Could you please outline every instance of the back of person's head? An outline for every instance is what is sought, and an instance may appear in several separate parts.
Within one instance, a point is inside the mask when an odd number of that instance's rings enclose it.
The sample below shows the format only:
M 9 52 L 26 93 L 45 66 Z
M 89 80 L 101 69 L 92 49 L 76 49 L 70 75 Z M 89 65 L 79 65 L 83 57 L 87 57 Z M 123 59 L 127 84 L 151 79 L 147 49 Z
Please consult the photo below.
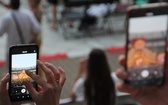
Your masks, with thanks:
M 115 102 L 115 88 L 114 83 L 111 76 L 110 70 L 105 53 L 102 50 L 98 49 L 93 49 L 89 55 L 88 61 L 87 72 L 87 76 L 85 82 L 85 96 L 87 103 L 87 105 L 113 105 Z
M 10 4 L 12 9 L 17 10 L 19 9 L 20 5 L 20 0 L 10 0 Z

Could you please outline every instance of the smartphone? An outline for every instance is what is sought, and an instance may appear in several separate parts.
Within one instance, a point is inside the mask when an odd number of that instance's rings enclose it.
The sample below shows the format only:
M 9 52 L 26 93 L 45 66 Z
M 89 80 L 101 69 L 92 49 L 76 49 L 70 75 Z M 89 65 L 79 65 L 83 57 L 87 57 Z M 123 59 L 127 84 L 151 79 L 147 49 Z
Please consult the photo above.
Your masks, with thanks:
M 37 60 L 38 58 L 38 46 L 36 45 L 17 45 L 10 47 L 9 52 L 9 72 L 10 76 L 9 87 L 9 96 L 12 102 L 13 101 L 20 101 L 31 100 L 31 96 L 30 96 L 29 92 L 26 87 L 23 83 L 24 80 L 26 80 L 30 81 L 34 88 L 37 90 L 37 86 L 36 82 L 25 73 L 26 70 L 30 70 L 28 71 L 35 73 L 33 74 L 38 74 Z
M 167 40 L 168 30 L 168 3 L 157 3 L 155 4 L 148 4 L 129 7 L 127 12 L 126 25 L 127 29 L 126 30 L 126 60 L 125 67 L 126 69 L 129 73 L 129 79 L 126 81 L 137 87 L 144 86 L 155 86 L 160 85 L 163 83 L 164 77 L 164 73 L 166 61 L 165 59 L 166 55 Z

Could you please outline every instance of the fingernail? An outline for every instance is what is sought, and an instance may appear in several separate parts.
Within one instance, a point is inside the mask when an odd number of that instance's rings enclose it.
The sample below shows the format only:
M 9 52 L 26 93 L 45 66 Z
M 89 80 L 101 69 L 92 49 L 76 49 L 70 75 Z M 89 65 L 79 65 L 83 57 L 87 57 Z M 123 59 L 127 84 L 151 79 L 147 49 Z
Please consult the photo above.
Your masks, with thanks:
M 58 69 L 62 69 L 61 65 L 60 67 L 59 65 Z
M 50 63 L 46 62 L 45 61 L 45 65 L 50 65 Z
M 8 72 L 5 76 L 5 77 L 9 77 L 10 76 Z
M 29 74 L 30 72 L 31 71 L 25 70 L 26 74 Z
M 4 75 L 2 79 L 9 78 L 10 78 L 9 75 L 9 73 L 8 73 Z
M 64 71 L 64 70 L 60 65 L 58 68 L 59 71 Z
M 40 60 L 37 60 L 37 63 L 41 63 Z

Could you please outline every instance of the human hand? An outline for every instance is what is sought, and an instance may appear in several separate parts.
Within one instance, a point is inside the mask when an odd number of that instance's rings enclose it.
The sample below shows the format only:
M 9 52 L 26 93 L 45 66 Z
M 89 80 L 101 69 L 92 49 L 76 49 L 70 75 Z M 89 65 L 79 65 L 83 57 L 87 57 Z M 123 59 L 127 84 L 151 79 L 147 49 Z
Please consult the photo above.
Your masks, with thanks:
M 9 74 L 7 74 L 1 79 L 0 86 L 0 105 L 5 105 L 3 104 L 7 105 L 11 105 L 11 104 L 8 93 L 7 88 L 7 83 L 8 83 L 10 78 Z
M 10 76 L 8 72 L 1 80 L 0 83 L 0 105 L 20 105 L 20 103 L 16 102 L 15 103 L 11 103 L 8 92 L 7 87 L 7 83 L 9 82 Z
M 160 86 L 146 87 L 137 88 L 132 86 L 133 85 L 123 82 L 121 82 L 117 83 L 117 86 L 118 90 L 124 92 L 129 93 L 129 94 L 143 105 L 168 105 L 168 97 L 167 99 L 168 95 L 168 70 L 166 70 L 165 71 L 165 77 L 164 84 Z M 129 73 L 123 69 L 118 69 L 116 73 L 117 77 L 124 81 L 125 80 L 127 80 L 129 76 Z M 119 57 L 119 61 L 122 66 L 125 64 L 125 57 L 123 56 L 121 57 Z M 168 67 L 166 68 L 168 69 Z
M 36 104 L 37 105 L 59 105 L 59 101 L 62 88 L 65 82 L 66 78 L 64 70 L 60 67 L 58 69 L 53 65 L 49 63 L 43 63 L 40 61 L 38 61 L 38 64 L 41 68 L 45 74 L 46 78 L 47 81 L 45 81 L 38 75 L 31 73 L 33 72 L 26 71 L 27 75 L 29 76 L 36 81 L 37 84 L 39 85 L 40 91 L 36 91 L 33 87 L 30 82 L 26 81 L 24 81 L 24 83 L 29 91 L 31 96 L 33 100 Z

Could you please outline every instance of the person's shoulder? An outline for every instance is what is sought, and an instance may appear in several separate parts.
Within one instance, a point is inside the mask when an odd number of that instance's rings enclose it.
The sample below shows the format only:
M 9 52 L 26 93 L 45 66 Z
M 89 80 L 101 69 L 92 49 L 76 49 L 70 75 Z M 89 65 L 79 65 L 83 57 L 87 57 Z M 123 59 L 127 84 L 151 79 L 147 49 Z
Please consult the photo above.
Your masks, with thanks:
M 2 18 L 2 21 L 7 21 L 11 20 L 12 16 L 11 17 L 11 12 L 7 12 L 9 13 L 4 14 Z
M 73 90 L 76 97 L 79 97 L 84 96 L 84 83 L 85 79 L 82 77 L 78 79 L 74 85 Z
M 20 9 L 20 12 L 27 15 L 31 15 L 32 14 L 30 10 L 26 9 L 22 9 L 21 11 Z
M 4 13 L 3 18 L 10 18 L 11 16 L 11 12 L 9 12 L 5 14 Z
M 84 83 L 85 79 L 82 77 L 80 77 L 77 81 L 78 82 L 75 82 L 79 84 Z
M 80 77 L 75 83 L 75 87 L 83 87 L 85 80 L 83 77 Z
M 31 10 L 27 9 L 23 9 L 19 11 L 21 12 L 21 13 L 30 18 L 34 16 Z

